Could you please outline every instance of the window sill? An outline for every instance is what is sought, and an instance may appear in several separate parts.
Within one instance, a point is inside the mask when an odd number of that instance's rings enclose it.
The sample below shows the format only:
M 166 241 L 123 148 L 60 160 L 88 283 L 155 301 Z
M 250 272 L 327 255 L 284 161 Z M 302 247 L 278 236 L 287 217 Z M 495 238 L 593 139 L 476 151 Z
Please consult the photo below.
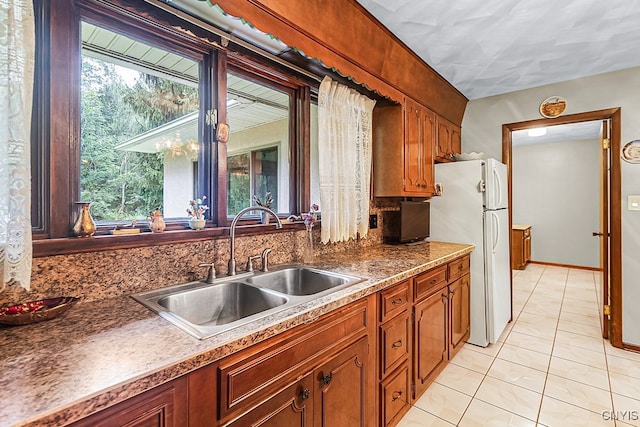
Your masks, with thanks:
M 74 237 L 50 239 L 36 239 L 34 235 L 33 246 L 33 258 L 50 256 L 133 248 L 156 246 L 228 238 L 229 234 L 229 227 L 217 227 L 215 228 L 206 228 L 199 230 L 167 230 L 161 233 L 144 232 L 139 234 L 123 235 L 103 235 L 85 238 L 78 238 Z M 239 225 L 236 229 L 236 236 L 249 235 L 255 235 L 290 231 L 305 230 L 304 222 L 299 221 L 294 223 L 284 222 L 282 230 L 277 230 L 273 223 L 266 225 L 259 224 Z

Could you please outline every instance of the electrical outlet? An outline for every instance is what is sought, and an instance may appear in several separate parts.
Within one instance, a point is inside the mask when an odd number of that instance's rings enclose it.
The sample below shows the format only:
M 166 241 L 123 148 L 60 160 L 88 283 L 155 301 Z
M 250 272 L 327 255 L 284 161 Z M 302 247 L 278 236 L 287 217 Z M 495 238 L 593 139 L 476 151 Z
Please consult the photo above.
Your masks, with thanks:
M 378 219 L 377 214 L 370 214 L 369 219 L 369 229 L 376 229 L 378 226 Z

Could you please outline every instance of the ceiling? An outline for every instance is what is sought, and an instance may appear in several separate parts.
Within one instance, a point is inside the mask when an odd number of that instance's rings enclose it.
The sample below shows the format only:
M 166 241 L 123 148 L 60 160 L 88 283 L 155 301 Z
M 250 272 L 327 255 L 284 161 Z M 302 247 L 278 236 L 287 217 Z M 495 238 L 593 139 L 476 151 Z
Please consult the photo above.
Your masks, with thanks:
M 640 0 L 538 0 L 534 1 L 498 0 L 356 0 L 411 49 L 469 99 L 476 99 L 597 74 L 640 66 Z

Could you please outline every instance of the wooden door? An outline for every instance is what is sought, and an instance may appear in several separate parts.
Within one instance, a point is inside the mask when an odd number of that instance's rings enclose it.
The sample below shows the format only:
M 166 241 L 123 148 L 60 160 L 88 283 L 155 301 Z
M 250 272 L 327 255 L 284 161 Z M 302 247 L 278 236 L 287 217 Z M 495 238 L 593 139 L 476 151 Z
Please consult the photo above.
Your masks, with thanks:
M 368 379 L 372 368 L 368 361 L 368 337 L 363 337 L 334 356 L 313 372 L 314 386 L 312 391 L 314 402 L 314 425 L 318 427 L 349 426 L 359 426 L 366 427 L 370 426 L 373 419 L 370 415 L 370 408 L 374 405 L 371 392 L 375 392 L 373 384 Z
M 313 379 L 312 372 L 310 372 L 290 385 L 277 394 L 265 401 L 255 408 L 240 417 L 225 425 L 225 427 L 244 427 L 248 426 L 273 427 L 302 427 L 311 426 L 313 421 L 313 406 L 314 400 L 312 395 Z
M 410 99 L 405 99 L 405 114 L 404 169 L 404 191 L 407 193 L 421 193 L 424 189 L 425 184 L 422 171 L 422 152 L 423 148 L 422 137 L 422 115 L 421 106 Z
M 448 302 L 447 287 L 445 286 L 422 301 L 415 304 L 414 311 L 415 322 L 414 327 L 414 336 L 413 357 L 415 390 L 412 399 L 422 394 L 435 377 L 446 364 L 448 360 L 448 343 L 447 336 Z
M 600 137 L 600 148 L 599 152 L 600 164 L 600 230 L 593 235 L 600 237 L 600 257 L 602 306 L 601 310 L 602 316 L 602 335 L 604 339 L 609 339 L 609 314 L 611 305 L 609 299 L 609 285 L 610 281 L 609 258 L 609 238 L 610 234 L 609 213 L 610 173 L 611 157 L 609 127 L 609 121 L 603 119 Z
M 470 275 L 466 274 L 461 277 L 449 285 L 449 305 L 450 321 L 449 328 L 450 332 L 449 341 L 449 359 L 451 359 L 460 349 L 469 337 L 470 333 Z

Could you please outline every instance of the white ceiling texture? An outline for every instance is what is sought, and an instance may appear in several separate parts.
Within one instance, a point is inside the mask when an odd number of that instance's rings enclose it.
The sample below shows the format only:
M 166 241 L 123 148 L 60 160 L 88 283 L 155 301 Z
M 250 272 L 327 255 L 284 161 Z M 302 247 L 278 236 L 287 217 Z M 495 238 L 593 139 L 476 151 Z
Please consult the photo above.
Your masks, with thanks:
M 356 0 L 428 64 L 471 100 L 588 76 L 640 66 L 640 0 L 634 0 L 452 0 Z M 571 125 L 549 127 L 546 135 L 530 137 L 526 131 L 513 133 L 513 145 L 599 138 L 600 123 L 581 123 Z

